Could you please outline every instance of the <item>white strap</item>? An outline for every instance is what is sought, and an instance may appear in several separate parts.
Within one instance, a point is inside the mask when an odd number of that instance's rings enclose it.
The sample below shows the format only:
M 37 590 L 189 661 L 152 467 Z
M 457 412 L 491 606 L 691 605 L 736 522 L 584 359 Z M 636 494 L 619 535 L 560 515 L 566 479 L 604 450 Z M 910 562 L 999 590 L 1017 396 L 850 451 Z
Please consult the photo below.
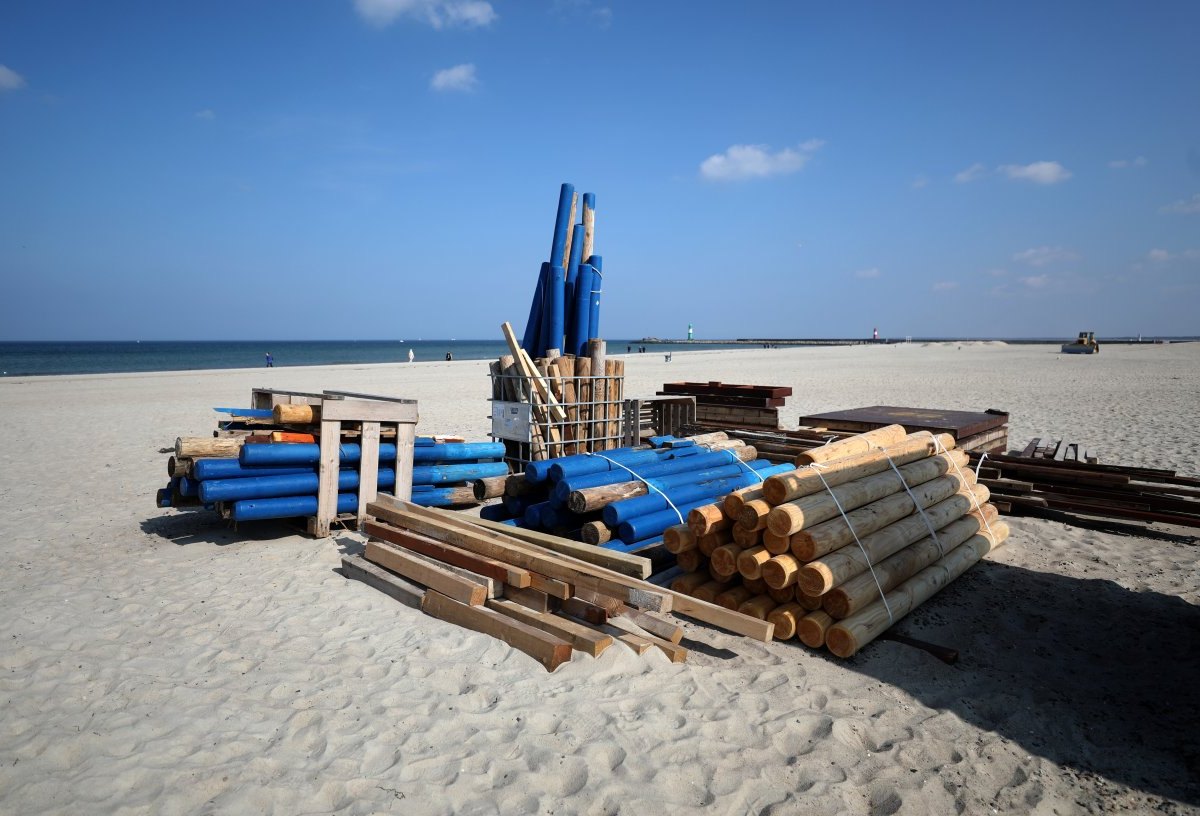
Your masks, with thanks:
M 924 522 L 939 551 L 939 557 L 944 557 L 945 551 L 936 531 L 924 509 L 911 490 L 906 480 L 890 456 L 882 446 L 876 446 L 882 452 L 903 486 L 914 506 Z
M 980 503 L 973 490 L 969 490 L 968 493 L 991 540 L 995 543 L 995 536 Z M 931 432 L 927 432 L 933 439 L 936 447 L 934 448 L 940 453 L 948 453 L 938 437 Z M 961 469 L 955 461 L 951 457 L 950 461 L 954 466 L 957 473 L 965 486 L 967 485 Z
M 583 455 L 596 457 L 600 458 L 626 471 L 639 481 L 646 485 L 649 490 L 659 494 L 676 514 L 681 524 L 686 523 L 685 519 L 675 505 L 666 494 L 650 482 L 628 467 L 600 453 L 586 453 Z

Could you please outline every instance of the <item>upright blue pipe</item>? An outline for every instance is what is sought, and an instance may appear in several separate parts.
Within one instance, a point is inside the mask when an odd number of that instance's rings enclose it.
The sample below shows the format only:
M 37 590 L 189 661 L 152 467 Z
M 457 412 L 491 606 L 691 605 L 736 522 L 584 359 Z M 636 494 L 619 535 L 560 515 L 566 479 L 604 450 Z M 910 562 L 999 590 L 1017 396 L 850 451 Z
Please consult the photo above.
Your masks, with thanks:
M 231 508 L 233 521 L 243 521 L 315 516 L 319 507 L 316 495 L 311 496 L 297 496 L 246 500 L 234 502 Z M 347 513 L 356 511 L 358 498 L 355 493 L 338 494 L 336 512 Z
M 529 315 L 521 343 L 521 347 L 532 356 L 537 356 L 537 346 L 542 335 L 545 292 L 548 284 L 550 264 L 544 262 L 540 268 Z
M 588 339 L 597 339 L 600 335 L 600 300 L 603 287 L 602 262 L 602 257 L 598 255 L 593 255 L 585 262 L 594 269 L 592 284 L 590 290 L 591 295 L 589 303 L 589 320 Z
M 563 253 L 565 249 L 568 231 L 571 227 L 571 217 L 570 213 L 575 191 L 573 185 L 569 183 L 562 183 L 560 190 L 560 195 L 549 262 L 552 265 L 562 265 L 564 261 Z
M 576 224 L 573 229 L 570 255 L 565 272 L 564 303 L 564 330 L 566 337 L 565 343 L 561 350 L 565 354 L 575 354 L 574 347 L 572 341 L 577 332 L 574 303 L 576 283 L 581 262 L 582 246 L 585 232 L 583 224 Z
M 572 301 L 569 306 L 571 313 L 570 329 L 567 346 L 568 352 L 580 356 L 587 356 L 587 342 L 589 338 L 591 291 L 596 280 L 594 267 L 586 264 L 582 264 L 578 267 Z
M 544 355 L 550 349 L 558 349 L 561 354 L 563 348 L 565 305 L 565 283 L 563 267 L 555 265 L 551 267 L 546 310 L 545 327 L 546 333 L 544 338 L 540 356 Z

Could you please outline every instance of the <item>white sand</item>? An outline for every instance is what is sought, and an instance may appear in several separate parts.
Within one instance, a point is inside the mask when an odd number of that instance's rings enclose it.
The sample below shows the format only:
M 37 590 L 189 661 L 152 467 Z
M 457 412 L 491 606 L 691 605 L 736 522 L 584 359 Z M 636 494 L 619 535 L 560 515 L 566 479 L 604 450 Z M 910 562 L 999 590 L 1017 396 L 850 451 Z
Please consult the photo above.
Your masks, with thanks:
M 951 668 L 912 648 L 880 641 L 847 663 L 788 643 L 758 644 L 688 623 L 695 650 L 683 666 L 613 648 L 597 660 L 580 655 L 553 674 L 495 640 L 430 619 L 334 572 L 341 550 L 360 547 L 357 535 L 319 542 L 271 528 L 257 536 L 233 533 L 206 515 L 153 509 L 152 495 L 166 481 L 163 445 L 212 428 L 210 406 L 242 404 L 252 386 L 389 392 L 420 399 L 423 432 L 486 436 L 486 365 L 482 362 L 0 379 L 0 725 L 0 812 L 7 813 L 671 813 L 965 813 L 1200 812 L 1200 625 L 1197 548 L 1191 536 L 1123 536 L 1035 520 L 1015 520 L 1009 544 L 900 625 L 900 631 L 960 649 L 962 660 Z M 762 382 L 796 387 L 785 414 L 789 427 L 801 413 L 876 404 L 1011 411 L 1013 444 L 1038 436 L 1065 437 L 1113 462 L 1169 467 L 1194 475 L 1200 467 L 1200 344 L 1150 347 L 1106 346 L 1099 357 L 1064 357 L 1047 346 L 911 346 L 727 351 L 627 356 L 628 392 L 648 394 L 669 379 Z

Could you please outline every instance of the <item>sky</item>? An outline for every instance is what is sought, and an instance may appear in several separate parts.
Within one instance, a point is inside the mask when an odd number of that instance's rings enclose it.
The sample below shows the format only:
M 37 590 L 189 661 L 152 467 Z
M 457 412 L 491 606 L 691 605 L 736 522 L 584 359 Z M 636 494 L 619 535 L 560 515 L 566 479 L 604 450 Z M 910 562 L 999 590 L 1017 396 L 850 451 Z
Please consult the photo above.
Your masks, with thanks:
M 605 2 L 594 0 L 316 0 L 186 3 L 37 1 L 0 4 L 0 340 L 499 338 L 502 320 L 522 330 L 540 265 L 548 257 L 560 183 L 597 194 L 596 252 L 604 257 L 602 335 L 682 337 L 691 323 L 700 337 L 886 337 L 1048 337 L 1200 334 L 1200 4 L 1192 2 L 965 3 Z

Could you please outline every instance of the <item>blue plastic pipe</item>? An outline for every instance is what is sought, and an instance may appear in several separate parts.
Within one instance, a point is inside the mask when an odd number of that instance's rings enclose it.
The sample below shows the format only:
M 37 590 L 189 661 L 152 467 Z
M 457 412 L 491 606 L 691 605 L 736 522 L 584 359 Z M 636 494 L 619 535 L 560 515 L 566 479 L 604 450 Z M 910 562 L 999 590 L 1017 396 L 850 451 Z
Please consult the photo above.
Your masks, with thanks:
M 738 489 L 759 483 L 772 475 L 793 470 L 794 465 L 770 465 L 764 460 L 759 460 L 766 465 L 760 469 L 753 468 L 755 463 L 747 463 L 751 470 L 744 470 L 729 476 L 710 479 L 676 487 L 664 487 L 654 484 L 662 493 L 652 491 L 644 495 L 612 503 L 603 509 L 603 521 L 614 528 L 628 519 L 669 508 L 668 500 L 676 505 L 707 499 L 711 500 Z
M 590 288 L 588 339 L 595 339 L 599 338 L 600 314 L 600 299 L 603 286 L 602 265 L 602 256 L 593 255 L 585 262 L 594 269 L 592 284 Z
M 568 307 L 571 313 L 568 336 L 567 352 L 580 356 L 586 356 L 590 322 L 591 306 L 591 292 L 597 279 L 594 267 L 581 263 L 577 268 L 571 300 Z
M 315 516 L 318 509 L 318 498 L 314 496 L 296 496 L 246 500 L 234 502 L 231 509 L 233 521 L 244 521 Z M 357 512 L 357 494 L 345 493 L 338 494 L 336 512 L 341 513 Z
M 571 207 L 574 199 L 575 189 L 571 183 L 562 183 L 560 190 L 560 195 L 549 261 L 551 265 L 562 265 L 564 261 L 564 253 L 568 232 L 571 228 Z
M 200 483 L 200 497 L 202 502 L 230 501 L 308 495 L 316 495 L 319 488 L 319 475 L 314 473 L 205 481 Z M 338 491 L 356 490 L 360 481 L 358 472 L 353 470 L 341 470 L 338 476 Z M 378 488 L 389 488 L 395 485 L 395 472 L 391 469 L 380 469 L 378 473 Z
M 504 504 L 496 504 L 492 505 L 486 505 L 480 508 L 479 516 L 481 519 L 493 521 L 506 521 L 512 518 L 512 515 Z
M 680 524 L 680 517 L 686 520 L 688 513 L 693 509 L 709 504 L 712 500 L 704 500 L 675 506 L 679 514 L 674 510 L 669 509 L 636 517 L 621 524 L 617 529 L 617 537 L 626 543 L 630 543 L 660 535 L 669 527 Z
M 614 451 L 604 451 L 603 456 L 589 455 L 574 455 L 550 461 L 549 478 L 554 481 L 560 481 L 565 478 L 574 478 L 593 473 L 601 473 L 615 470 L 625 473 L 614 462 L 635 469 L 640 465 L 656 464 L 674 459 L 681 459 L 709 451 L 698 446 L 685 449 L 671 450 L 656 449 L 642 450 L 618 449 Z
M 411 500 L 413 504 L 429 507 L 451 507 L 460 506 L 465 503 L 456 496 L 456 488 L 443 488 L 434 487 L 420 491 L 414 490 Z M 476 504 L 473 499 L 466 504 Z
M 539 343 L 542 332 L 542 323 L 546 288 L 549 275 L 549 263 L 543 263 L 540 268 L 529 315 L 520 346 L 532 355 L 536 356 L 536 347 Z
M 412 485 L 446 485 L 508 474 L 508 464 L 503 462 L 491 462 L 487 463 L 473 463 L 430 465 L 418 465 L 413 468 Z
M 290 467 L 275 467 L 271 466 L 251 467 L 244 466 L 238 459 L 225 458 L 221 459 L 196 459 L 193 463 L 191 477 L 199 481 L 206 481 L 214 479 L 229 479 L 262 476 L 285 475 L 313 472 L 314 467 L 310 466 Z
M 732 466 L 737 465 L 738 459 L 729 451 L 714 451 L 678 458 L 672 458 L 658 464 L 632 467 L 642 479 L 650 479 L 688 471 L 696 471 L 728 465 Z M 577 477 L 570 477 L 560 480 L 555 487 L 555 492 L 565 500 L 573 491 L 590 487 L 596 487 L 636 480 L 635 476 L 624 470 L 614 470 L 606 472 L 589 474 Z
M 565 279 L 563 266 L 552 266 L 549 280 L 548 299 L 546 304 L 545 335 L 541 352 L 538 356 L 544 356 L 549 349 L 558 349 L 561 355 L 563 345 L 565 306 L 564 295 Z
M 596 458 L 586 454 L 575 454 L 541 461 L 529 462 L 524 474 L 526 482 L 537 484 L 552 477 L 554 466 L 564 462 L 573 461 L 583 461 Z M 606 451 L 605 455 L 615 460 L 620 460 L 635 453 L 648 452 L 650 448 L 640 447 L 625 447 Z
M 565 345 L 562 350 L 564 354 L 575 354 L 572 339 L 577 335 L 577 329 L 575 317 L 575 299 L 576 283 L 579 273 L 584 235 L 584 224 L 578 224 L 574 226 L 569 260 L 565 272 L 564 303 L 564 330 L 566 337 Z
M 238 461 L 244 467 L 259 467 L 266 466 L 281 467 L 319 464 L 321 447 L 317 444 L 295 443 L 263 443 L 243 446 Z M 448 443 L 437 445 L 422 445 L 414 447 L 413 459 L 415 464 L 430 464 L 440 462 L 473 462 L 478 460 L 499 458 L 504 455 L 503 443 L 482 443 Z M 358 462 L 361 458 L 361 446 L 355 443 L 344 443 L 339 446 L 339 461 L 344 464 Z M 380 461 L 395 460 L 397 447 L 391 443 L 381 443 L 379 447 Z

